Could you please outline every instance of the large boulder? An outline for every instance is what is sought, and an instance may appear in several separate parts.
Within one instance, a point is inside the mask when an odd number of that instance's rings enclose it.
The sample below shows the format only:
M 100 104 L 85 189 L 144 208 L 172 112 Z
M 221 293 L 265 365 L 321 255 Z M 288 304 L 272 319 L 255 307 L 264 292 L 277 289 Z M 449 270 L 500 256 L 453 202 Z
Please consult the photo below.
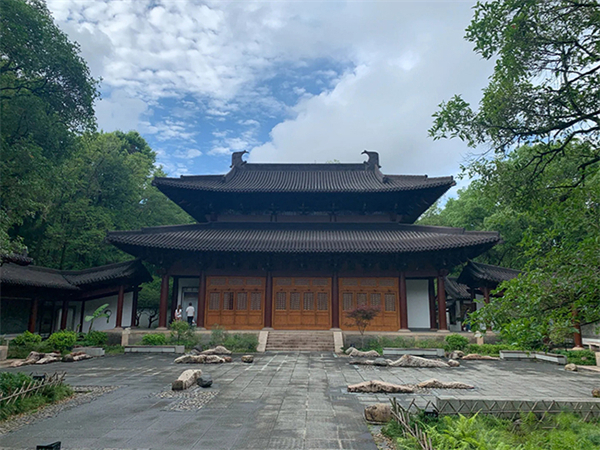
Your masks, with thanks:
M 197 381 L 198 386 L 205 388 L 210 387 L 213 383 L 212 377 L 207 374 L 205 374 L 200 376 L 197 380 Z
M 462 357 L 463 360 L 500 360 L 500 358 L 487 355 L 473 354 L 469 354 Z
M 225 359 L 219 356 L 215 355 L 207 355 L 206 358 L 205 363 L 208 364 L 215 364 L 224 363 L 225 361 Z
M 442 382 L 435 379 L 431 379 L 417 384 L 417 387 L 423 389 L 474 389 L 474 386 L 459 382 Z
M 567 371 L 571 371 L 575 372 L 577 371 L 577 367 L 576 365 L 571 363 L 572 364 L 566 364 L 565 366 L 565 370 Z
M 183 390 L 187 389 L 191 386 L 196 383 L 198 378 L 203 374 L 201 370 L 190 369 L 183 372 L 172 384 L 172 390 Z
M 222 346 L 216 346 L 214 348 L 202 351 L 200 354 L 203 355 L 230 355 L 233 353 L 230 351 Z
M 36 365 L 48 364 L 49 363 L 58 362 L 62 360 L 60 353 L 49 353 L 44 356 L 35 362 Z
M 190 353 L 179 357 L 174 360 L 175 363 L 180 364 L 193 364 L 204 363 L 206 359 L 206 355 L 195 355 Z
M 389 364 L 389 360 L 382 358 L 377 358 L 373 361 L 373 365 L 378 366 L 388 366 Z
M 365 418 L 368 422 L 381 423 L 388 423 L 391 419 L 391 405 L 384 403 L 377 403 L 379 404 L 370 405 L 365 407 L 364 414 Z
M 453 359 L 449 359 L 447 363 L 449 367 L 459 367 L 460 365 L 459 361 Z
M 415 388 L 411 386 L 407 385 L 398 385 L 377 380 L 370 380 L 372 381 L 367 381 L 353 385 L 349 385 L 347 388 L 348 392 L 377 393 L 415 393 Z
M 448 364 L 442 361 L 429 359 L 421 357 L 409 355 L 403 355 L 400 359 L 390 362 L 388 366 L 395 367 L 412 367 L 429 368 L 450 367 Z
M 380 355 L 377 351 L 373 350 L 368 351 L 366 352 L 357 350 L 356 348 L 352 347 L 348 349 L 347 348 L 346 353 L 351 357 L 363 357 L 376 358 L 380 357 Z
M 460 359 L 464 357 L 464 352 L 463 352 L 459 350 L 454 350 L 456 351 L 452 351 L 449 355 L 449 358 L 452 359 L 456 360 Z
M 253 363 L 254 359 L 254 356 L 252 355 L 244 355 L 241 357 L 241 361 L 244 363 Z

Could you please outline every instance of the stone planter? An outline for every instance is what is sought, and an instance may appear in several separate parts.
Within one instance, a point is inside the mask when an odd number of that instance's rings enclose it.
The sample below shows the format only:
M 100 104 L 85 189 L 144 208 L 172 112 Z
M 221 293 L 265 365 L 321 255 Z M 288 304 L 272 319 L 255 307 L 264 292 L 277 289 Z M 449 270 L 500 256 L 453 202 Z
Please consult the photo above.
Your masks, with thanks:
M 8 346 L 6 345 L 4 346 L 0 346 L 0 361 L 6 360 L 8 356 Z
M 535 356 L 535 359 L 538 360 L 549 362 L 561 365 L 566 365 L 567 363 L 567 357 L 564 355 L 548 353 L 540 352 L 534 352 Z
M 85 353 L 90 356 L 97 357 L 103 356 L 105 355 L 105 351 L 103 348 L 99 347 L 79 347 L 81 348 L 76 348 L 72 350 L 75 351 L 80 351 Z
M 438 348 L 414 348 L 410 349 L 406 348 L 383 348 L 383 356 L 400 356 L 407 355 L 425 357 L 444 357 L 445 353 L 444 349 Z
M 130 345 L 124 347 L 124 353 L 171 353 L 183 354 L 185 351 L 185 345 Z
M 500 350 L 500 359 L 510 361 L 515 361 L 534 360 L 535 356 L 533 352 L 529 352 L 514 350 Z

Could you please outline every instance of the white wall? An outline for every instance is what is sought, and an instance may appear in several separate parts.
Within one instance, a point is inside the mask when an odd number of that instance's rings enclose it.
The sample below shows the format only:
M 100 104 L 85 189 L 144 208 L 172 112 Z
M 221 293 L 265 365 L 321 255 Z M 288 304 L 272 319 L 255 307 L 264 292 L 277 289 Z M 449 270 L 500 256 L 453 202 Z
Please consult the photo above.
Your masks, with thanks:
M 189 305 L 190 301 L 195 310 L 195 320 L 198 315 L 198 298 L 197 294 L 193 296 L 189 295 L 187 299 L 184 300 L 184 288 L 193 288 L 197 293 L 199 286 L 199 278 L 179 278 L 179 283 L 178 300 L 177 304 L 182 306 L 182 318 L 185 322 L 186 318 L 186 309 Z
M 93 326 L 93 330 L 102 331 L 115 328 L 116 324 L 117 308 L 118 296 L 116 295 L 109 296 L 87 301 L 85 303 L 85 315 L 92 315 L 95 310 L 104 304 L 108 303 L 109 305 L 105 310 L 110 310 L 111 314 L 107 322 L 107 318 L 101 318 L 94 320 Z M 122 327 L 131 327 L 131 320 L 133 297 L 133 292 L 129 292 L 124 294 L 124 300 L 122 320 Z M 87 332 L 91 323 L 83 321 L 83 332 Z
M 430 329 L 430 324 L 429 301 L 428 280 L 406 280 L 407 294 L 408 325 L 409 329 L 416 328 L 423 328 Z

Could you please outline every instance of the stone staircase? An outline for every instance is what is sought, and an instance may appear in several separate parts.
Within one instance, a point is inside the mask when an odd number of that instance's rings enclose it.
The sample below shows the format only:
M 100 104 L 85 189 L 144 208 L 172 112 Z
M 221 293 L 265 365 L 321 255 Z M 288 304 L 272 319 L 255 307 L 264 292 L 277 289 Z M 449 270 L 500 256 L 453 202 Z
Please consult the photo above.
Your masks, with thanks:
M 266 348 L 266 351 L 302 351 L 325 352 L 334 352 L 334 339 L 332 331 L 288 331 L 278 330 L 276 331 L 269 331 Z

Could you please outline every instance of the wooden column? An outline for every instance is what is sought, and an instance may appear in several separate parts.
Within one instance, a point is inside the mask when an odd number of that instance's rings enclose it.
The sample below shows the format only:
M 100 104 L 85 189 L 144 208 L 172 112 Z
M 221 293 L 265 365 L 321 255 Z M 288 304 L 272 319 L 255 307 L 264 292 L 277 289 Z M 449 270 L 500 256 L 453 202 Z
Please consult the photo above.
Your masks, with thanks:
M 133 291 L 132 300 L 131 324 L 131 327 L 135 327 L 136 325 L 137 310 L 139 293 L 139 286 L 135 286 Z
M 204 271 L 202 271 L 199 278 L 198 299 L 197 324 L 197 328 L 205 328 L 205 321 L 206 299 L 206 275 Z
M 159 329 L 166 329 L 167 325 L 168 304 L 169 282 L 169 275 L 165 273 L 162 277 L 161 288 L 160 292 L 159 315 Z
M 117 303 L 117 307 L 116 318 L 115 328 L 122 328 L 123 309 L 124 303 L 124 289 L 125 289 L 123 285 L 119 286 L 119 287 Z
M 438 313 L 439 331 L 445 332 L 448 331 L 447 325 L 446 314 L 446 303 L 445 280 L 445 274 L 441 271 L 437 279 L 438 287 Z
M 28 331 L 35 334 L 38 311 L 38 298 L 33 298 L 32 302 L 29 319 L 28 327 Z
M 83 327 L 85 316 L 85 301 L 83 301 L 81 302 L 80 321 L 80 332 L 83 332 Z
M 272 272 L 267 270 L 266 281 L 265 301 L 264 318 L 264 328 L 272 328 L 273 292 L 273 285 Z
M 579 321 L 577 317 L 578 313 L 577 309 L 573 309 L 572 313 L 573 317 L 573 325 L 576 330 L 574 334 L 573 333 L 574 345 L 575 345 L 574 349 L 583 349 L 582 334 L 581 326 Z
M 334 271 L 332 278 L 332 300 L 331 304 L 332 312 L 332 328 L 338 329 L 340 328 L 339 305 L 339 280 L 338 271 Z
M 485 304 L 489 304 L 490 302 L 490 288 L 486 286 L 485 285 L 482 289 L 484 297 L 484 300 Z
M 175 311 L 177 307 L 178 297 L 179 285 L 178 287 L 179 277 L 173 277 L 173 286 L 171 298 L 171 321 L 173 321 L 175 317 Z
M 69 304 L 68 300 L 63 300 L 62 304 L 61 319 L 60 330 L 65 330 L 67 326 L 68 308 L 68 304 Z
M 405 273 L 401 271 L 399 278 L 399 303 L 400 325 L 400 331 L 409 331 L 408 322 L 407 292 L 406 285 L 406 280 Z
M 437 330 L 436 306 L 435 289 L 434 279 L 429 277 L 428 282 L 429 308 L 430 318 L 430 330 Z

